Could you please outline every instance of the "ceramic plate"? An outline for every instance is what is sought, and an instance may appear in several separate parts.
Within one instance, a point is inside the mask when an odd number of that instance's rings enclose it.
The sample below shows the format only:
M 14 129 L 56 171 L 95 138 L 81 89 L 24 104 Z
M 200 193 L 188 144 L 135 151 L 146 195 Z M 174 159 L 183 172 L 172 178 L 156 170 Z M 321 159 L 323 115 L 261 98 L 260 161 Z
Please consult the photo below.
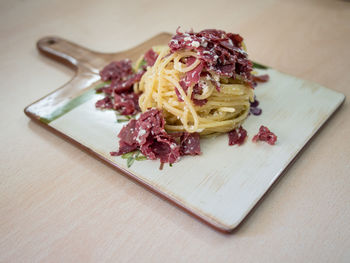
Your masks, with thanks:
M 273 69 L 257 69 L 262 74 L 269 74 L 270 81 L 257 87 L 255 92 L 263 112 L 260 116 L 250 115 L 244 124 L 249 136 L 247 141 L 241 146 L 228 146 L 228 135 L 222 135 L 210 138 L 201 139 L 201 147 L 202 155 L 193 157 L 186 156 L 172 166 L 164 165 L 163 169 L 159 171 L 159 161 L 136 161 L 128 168 L 126 159 L 111 156 L 109 152 L 118 150 L 118 140 L 117 135 L 125 123 L 118 123 L 116 113 L 108 110 L 103 111 L 95 108 L 95 102 L 103 96 L 96 94 L 94 88 L 99 82 L 98 72 L 109 62 L 116 59 L 129 58 L 134 60 L 153 45 L 167 43 L 171 35 L 163 33 L 130 50 L 114 54 L 104 54 L 91 51 L 59 38 L 44 38 L 38 42 L 39 49 L 46 54 L 69 63 L 77 68 L 77 74 L 74 79 L 63 87 L 27 107 L 24 112 L 34 120 L 113 166 L 202 220 L 220 230 L 230 232 L 239 224 L 317 131 L 340 105 L 344 99 L 344 95 L 316 84 L 290 76 Z M 267 126 L 279 137 L 275 147 L 264 143 L 254 143 L 250 140 L 262 124 Z

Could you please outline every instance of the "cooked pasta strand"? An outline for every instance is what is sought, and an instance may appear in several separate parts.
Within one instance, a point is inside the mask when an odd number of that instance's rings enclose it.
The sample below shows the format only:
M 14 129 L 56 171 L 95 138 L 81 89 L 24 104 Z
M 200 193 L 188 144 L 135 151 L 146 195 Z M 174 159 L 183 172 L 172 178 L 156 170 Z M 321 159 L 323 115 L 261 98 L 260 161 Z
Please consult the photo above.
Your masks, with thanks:
M 198 94 L 194 93 L 195 89 L 194 85 L 190 85 L 185 92 L 180 83 L 180 81 L 186 73 L 196 68 L 200 62 L 197 53 L 190 51 L 181 51 L 170 53 L 167 46 L 157 46 L 156 52 L 159 54 L 157 59 L 152 67 L 148 67 L 140 82 L 134 86 L 134 90 L 142 93 L 138 102 L 143 113 L 150 108 L 155 107 L 163 111 L 166 122 L 165 128 L 171 132 L 183 131 L 192 132 L 198 132 L 202 135 L 214 133 L 223 133 L 239 127 L 249 114 L 250 104 L 249 102 L 254 100 L 254 94 L 252 89 L 241 81 L 221 77 L 212 72 L 208 72 L 214 79 L 220 83 L 220 90 L 217 90 L 213 83 L 205 77 L 201 77 L 200 81 L 202 85 L 202 93 Z M 197 58 L 190 66 L 183 62 L 190 57 Z M 195 104 L 193 98 L 199 100 L 206 100 L 206 103 L 201 106 Z

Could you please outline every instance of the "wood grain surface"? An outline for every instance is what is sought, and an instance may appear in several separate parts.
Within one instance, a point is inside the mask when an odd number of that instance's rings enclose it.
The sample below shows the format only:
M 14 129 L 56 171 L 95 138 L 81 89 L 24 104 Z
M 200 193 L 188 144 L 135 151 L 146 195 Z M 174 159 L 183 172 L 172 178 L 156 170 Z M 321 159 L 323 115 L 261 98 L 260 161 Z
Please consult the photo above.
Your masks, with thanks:
M 216 232 L 138 185 L 27 119 L 22 110 L 26 105 L 70 80 L 75 72 L 38 54 L 35 45 L 36 41 L 45 35 L 58 35 L 95 50 L 110 52 L 125 50 L 142 42 L 159 32 L 174 31 L 179 24 L 185 29 L 219 28 L 239 33 L 245 38 L 251 58 L 292 75 L 315 82 L 350 96 L 350 2 L 337 0 L 291 1 L 274 0 L 264 1 L 192 1 L 99 1 L 58 1 L 13 1 L 5 0 L 0 2 L 0 73 L 3 80 L 1 101 L 0 208 L 0 262 L 350 262 L 350 141 L 349 104 L 347 100 L 333 117 L 311 142 L 294 164 L 269 193 L 261 204 L 233 234 L 227 235 Z

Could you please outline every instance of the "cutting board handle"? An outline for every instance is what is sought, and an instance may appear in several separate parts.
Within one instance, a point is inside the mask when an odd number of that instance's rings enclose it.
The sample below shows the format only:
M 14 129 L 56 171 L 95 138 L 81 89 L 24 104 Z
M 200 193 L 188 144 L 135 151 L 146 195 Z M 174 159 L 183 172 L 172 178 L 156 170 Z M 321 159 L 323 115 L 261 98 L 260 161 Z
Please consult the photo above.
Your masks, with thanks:
M 104 54 L 98 53 L 85 48 L 61 38 L 53 36 L 41 38 L 37 43 L 38 50 L 53 59 L 72 67 L 77 68 L 88 68 L 93 71 L 100 68 L 100 65 L 105 65 L 106 63 L 104 58 Z
M 158 45 L 161 43 L 166 44 L 169 40 L 171 36 L 169 33 L 161 33 L 145 42 L 141 45 L 122 52 L 110 53 L 104 53 L 93 51 L 59 37 L 53 36 L 44 37 L 37 42 L 37 47 L 41 53 L 53 59 L 76 69 L 81 72 L 85 72 L 98 74 L 100 70 L 112 61 L 128 58 L 135 60 L 142 54 L 144 54 L 151 46 Z

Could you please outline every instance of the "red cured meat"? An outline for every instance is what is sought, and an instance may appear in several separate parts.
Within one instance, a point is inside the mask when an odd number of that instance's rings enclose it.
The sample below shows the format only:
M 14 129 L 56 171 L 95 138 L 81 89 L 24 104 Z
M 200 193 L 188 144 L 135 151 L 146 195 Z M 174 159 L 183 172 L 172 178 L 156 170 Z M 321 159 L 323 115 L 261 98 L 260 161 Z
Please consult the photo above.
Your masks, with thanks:
M 132 73 L 129 75 L 121 79 L 117 78 L 113 79 L 112 80 L 110 87 L 111 90 L 115 93 L 119 93 L 128 92 L 132 91 L 132 87 L 134 83 L 139 82 L 141 78 L 144 73 L 144 71 L 141 71 L 137 73 Z
M 265 75 L 257 75 L 259 76 L 252 75 L 253 79 L 253 81 L 258 82 L 265 82 L 269 81 L 269 75 L 267 74 L 263 74 Z
M 137 120 L 131 120 L 127 125 L 123 127 L 118 136 L 120 138 L 119 143 L 119 150 L 116 152 L 112 152 L 111 155 L 118 156 L 138 149 L 148 158 L 153 160 L 160 159 L 161 163 L 174 163 L 183 155 L 196 155 L 201 154 L 200 147 L 200 138 L 198 133 L 186 133 L 188 132 L 181 133 L 169 134 L 164 130 L 165 120 L 160 111 L 156 109 L 151 109 L 140 115 L 142 116 Z
M 193 87 L 193 91 L 191 97 L 192 100 L 194 104 L 198 106 L 202 106 L 206 104 L 208 100 L 207 99 L 203 99 L 201 100 L 195 99 L 195 95 L 201 95 L 203 92 L 203 84 L 200 82 Z
M 144 58 L 148 66 L 153 66 L 158 57 L 158 54 L 157 53 L 152 50 L 154 49 L 151 49 L 149 50 L 145 53 Z
M 105 109 L 113 109 L 113 104 L 112 100 L 108 97 L 106 97 L 96 102 L 95 106 L 98 108 Z
M 119 110 L 121 115 L 133 115 L 140 111 L 139 105 L 138 102 L 139 95 L 135 93 L 131 92 L 132 93 L 127 93 L 115 94 L 114 99 L 114 108 L 115 110 Z
M 141 115 L 137 122 L 139 129 L 139 135 L 138 140 L 141 152 L 146 156 L 151 159 L 159 159 L 163 163 L 167 162 L 172 163 L 176 161 L 180 157 L 180 153 L 179 148 L 174 139 L 174 138 L 167 134 L 164 128 L 165 124 L 164 118 L 159 110 L 155 109 L 151 109 Z
M 115 94 L 114 97 L 110 96 L 106 96 L 106 97 L 102 99 L 97 101 L 95 105 L 97 108 L 104 109 L 114 109 L 119 111 L 121 115 L 133 115 L 140 111 L 140 109 L 138 103 L 139 94 L 138 94 L 131 92 L 129 93 L 125 93 Z
M 202 106 L 206 104 L 207 103 L 207 99 L 199 100 L 194 98 L 195 95 L 198 94 L 202 94 L 202 88 L 197 84 L 196 84 L 193 89 L 193 91 L 191 97 L 192 100 L 194 104 L 198 106 Z M 185 92 L 185 94 L 187 94 L 187 90 L 189 88 L 185 86 L 185 82 L 182 80 L 180 80 L 179 84 Z M 182 97 L 180 93 L 176 87 L 174 87 L 176 95 L 177 95 L 178 101 L 183 102 L 183 101 Z
M 128 124 L 123 127 L 119 133 L 118 136 L 120 138 L 119 145 L 119 150 L 116 152 L 112 152 L 111 155 L 114 156 L 118 156 L 135 150 L 138 148 L 138 144 L 136 140 L 138 134 L 137 121 L 133 119 L 131 120 L 130 120 Z
M 244 143 L 247 136 L 247 131 L 241 126 L 238 128 L 233 130 L 228 133 L 229 141 L 229 145 L 231 146 L 236 144 L 240 146 L 241 145 Z
M 174 87 L 176 95 L 177 95 L 178 101 L 183 102 L 182 96 L 181 95 L 177 87 Z M 181 86 L 181 81 L 179 82 L 180 84 Z
M 180 154 L 183 155 L 197 155 L 201 154 L 200 145 L 200 138 L 199 133 L 193 133 L 183 132 L 180 138 Z
M 206 104 L 207 103 L 207 99 L 200 100 L 192 98 L 193 103 L 198 106 L 202 106 Z
M 165 122 L 164 118 L 159 110 L 155 109 L 151 109 L 141 115 L 138 120 L 131 120 L 127 125 L 123 127 L 118 136 L 120 138 L 119 143 L 119 151 L 111 153 L 113 155 L 120 155 L 138 149 L 149 159 L 159 159 L 163 163 L 173 163 L 180 158 L 180 148 L 173 137 L 166 133 L 164 128 Z
M 166 133 L 162 133 L 164 134 L 152 135 L 148 136 L 146 143 L 142 144 L 140 147 L 141 152 L 150 159 L 160 159 L 161 163 L 174 163 L 179 159 L 180 155 L 180 151 L 179 147 L 176 143 L 173 138 Z
M 169 43 L 170 50 L 173 52 L 183 49 L 188 50 L 194 50 L 198 55 L 203 64 L 203 69 L 207 71 L 213 71 L 220 75 L 235 78 L 237 74 L 253 87 L 252 75 L 251 77 L 252 65 L 250 60 L 248 59 L 247 54 L 242 48 L 242 44 L 243 38 L 237 34 L 227 33 L 220 30 L 209 29 L 198 32 L 199 33 L 189 32 L 183 33 L 178 30 Z
M 132 62 L 128 59 L 124 59 L 126 60 L 116 61 L 112 62 L 103 68 L 100 74 L 102 81 L 105 81 L 119 79 L 121 80 L 129 76 L 133 73 L 131 63 Z
M 274 145 L 277 139 L 277 136 L 266 127 L 262 125 L 261 126 L 259 129 L 259 130 L 258 134 L 255 135 L 252 140 L 253 142 L 264 141 L 271 145 Z
M 207 99 L 199 100 L 194 98 L 195 95 L 198 94 L 200 95 L 202 92 L 202 88 L 199 87 L 197 83 L 194 87 L 191 97 L 192 100 L 194 104 L 198 106 L 202 106 L 206 104 L 207 103 Z M 180 93 L 176 87 L 174 87 L 176 95 L 177 95 L 178 101 L 183 102 L 183 101 L 182 97 Z M 187 91 L 188 87 L 184 88 L 183 89 L 187 95 Z M 182 87 L 181 83 L 185 83 L 182 81 L 179 82 L 181 86 Z M 200 92 L 197 91 L 199 90 Z
M 124 59 L 126 60 L 116 61 L 112 62 L 105 67 L 100 73 L 101 79 L 104 81 L 111 81 L 111 85 L 98 89 L 97 92 L 104 92 L 106 97 L 96 102 L 95 107 L 103 109 L 114 109 L 120 111 L 120 115 L 131 115 L 135 114 L 140 111 L 138 103 L 139 94 L 135 94 L 132 89 L 134 83 L 139 82 L 145 71 L 142 70 L 134 74 L 131 64 L 130 60 Z
M 186 76 L 185 81 L 187 87 L 188 87 L 192 84 L 195 84 L 199 82 L 201 71 L 202 73 L 203 67 L 203 62 L 200 62 L 195 68 L 190 71 L 186 72 Z M 186 66 L 189 66 L 193 64 L 196 60 L 196 58 L 194 57 L 189 57 L 187 60 Z
M 138 126 L 143 129 L 147 132 L 149 132 L 155 135 L 166 133 L 166 132 L 164 128 L 165 124 L 165 120 L 161 112 L 157 109 L 151 109 L 147 111 L 143 113 L 142 113 L 138 120 Z

